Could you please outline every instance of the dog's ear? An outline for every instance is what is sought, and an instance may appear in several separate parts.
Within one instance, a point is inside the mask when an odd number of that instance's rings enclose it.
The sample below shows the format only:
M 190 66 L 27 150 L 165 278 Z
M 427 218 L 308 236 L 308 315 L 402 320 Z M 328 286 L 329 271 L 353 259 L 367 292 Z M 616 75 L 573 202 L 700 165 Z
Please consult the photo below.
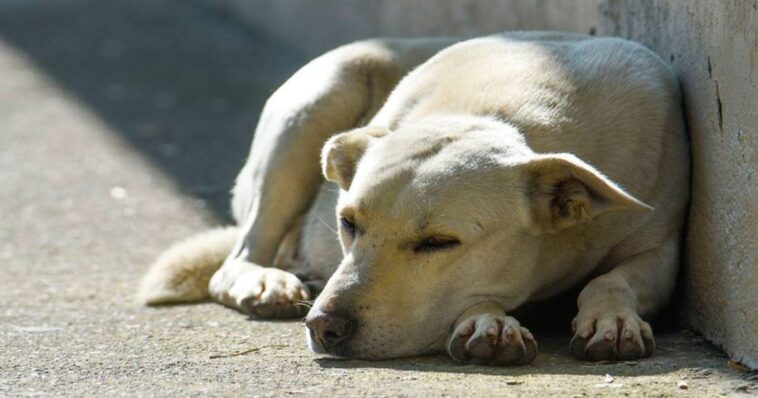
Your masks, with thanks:
M 524 166 L 528 185 L 534 224 L 538 231 L 550 233 L 554 233 L 577 224 L 587 222 L 599 215 L 607 212 L 621 210 L 653 211 L 652 207 L 633 197 L 590 165 L 569 154 L 551 154 L 547 155 L 538 155 Z
M 326 142 L 322 150 L 321 157 L 322 171 L 325 178 L 330 181 L 337 183 L 344 190 L 348 190 L 354 176 L 357 163 L 371 142 L 389 132 L 385 127 L 366 126 L 335 135 Z

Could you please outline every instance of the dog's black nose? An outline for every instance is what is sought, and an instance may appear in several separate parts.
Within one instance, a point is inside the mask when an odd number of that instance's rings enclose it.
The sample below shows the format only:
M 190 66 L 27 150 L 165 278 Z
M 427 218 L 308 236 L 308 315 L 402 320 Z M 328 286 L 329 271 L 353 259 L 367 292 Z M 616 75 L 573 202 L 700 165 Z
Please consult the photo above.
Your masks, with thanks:
M 355 322 L 347 317 L 329 313 L 318 312 L 317 314 L 310 313 L 306 319 L 306 324 L 312 336 L 325 350 L 329 351 L 350 338 L 355 328 Z

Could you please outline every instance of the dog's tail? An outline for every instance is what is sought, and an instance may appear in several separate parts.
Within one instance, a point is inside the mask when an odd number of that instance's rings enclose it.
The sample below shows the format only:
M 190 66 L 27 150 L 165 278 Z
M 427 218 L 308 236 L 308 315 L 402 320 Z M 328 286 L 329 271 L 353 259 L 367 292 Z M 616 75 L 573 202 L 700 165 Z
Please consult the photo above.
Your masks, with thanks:
M 139 291 L 138 298 L 144 305 L 160 305 L 164 304 L 202 301 L 209 298 L 208 285 L 212 276 L 220 267 L 233 248 L 238 237 L 239 229 L 235 227 L 220 227 L 200 234 L 175 244 L 163 253 L 151 267 L 143 280 Z

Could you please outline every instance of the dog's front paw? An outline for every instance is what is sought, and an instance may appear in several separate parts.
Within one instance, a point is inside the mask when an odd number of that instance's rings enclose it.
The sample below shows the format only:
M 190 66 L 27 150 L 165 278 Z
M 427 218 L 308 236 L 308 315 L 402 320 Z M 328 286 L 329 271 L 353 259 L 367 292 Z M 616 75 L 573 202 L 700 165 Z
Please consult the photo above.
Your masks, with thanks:
M 651 356 L 655 349 L 655 345 L 652 330 L 649 324 L 641 319 L 635 311 L 627 308 L 616 310 L 606 310 L 595 313 L 589 312 L 585 313 L 581 312 L 574 319 L 572 325 L 574 335 L 570 343 L 570 351 L 576 357 L 583 360 L 596 361 L 632 360 Z
M 450 356 L 457 361 L 494 365 L 520 365 L 532 363 L 536 357 L 538 350 L 537 342 L 529 331 L 520 325 L 516 319 L 508 316 L 499 316 L 491 314 L 480 314 L 467 318 L 456 327 L 447 344 L 447 349 Z
M 293 274 L 276 268 L 261 267 L 238 274 L 228 291 L 228 295 L 233 299 L 239 309 L 254 317 L 263 318 L 292 318 L 305 315 L 307 308 L 303 302 L 309 299 L 310 295 L 306 286 Z

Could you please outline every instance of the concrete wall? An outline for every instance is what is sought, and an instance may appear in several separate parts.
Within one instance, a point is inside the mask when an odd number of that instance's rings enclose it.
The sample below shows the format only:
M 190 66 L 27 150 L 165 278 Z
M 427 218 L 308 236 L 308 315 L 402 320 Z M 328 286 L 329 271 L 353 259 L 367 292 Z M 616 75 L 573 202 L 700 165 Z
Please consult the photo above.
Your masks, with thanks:
M 337 45 L 358 39 L 379 36 L 409 36 L 478 35 L 506 30 L 531 29 L 552 29 L 587 33 L 598 24 L 600 0 L 436 0 L 210 0 L 223 10 L 244 21 L 252 28 L 270 34 L 276 39 L 311 56 L 317 55 Z
M 693 186 L 687 239 L 684 299 L 684 312 L 689 325 L 725 349 L 730 356 L 754 368 L 758 367 L 758 222 L 758 160 L 756 151 L 758 143 L 758 5 L 756 1 L 731 1 L 691 0 L 678 2 L 655 1 L 649 2 L 615 1 L 602 7 L 602 33 L 626 37 L 644 43 L 672 62 L 678 72 L 683 89 L 686 114 L 693 150 Z
M 418 0 L 319 0 L 213 0 L 216 6 L 255 29 L 310 56 L 355 39 L 374 36 L 472 35 L 512 29 L 548 29 L 621 36 L 643 43 L 671 61 L 680 76 L 693 150 L 693 192 L 687 238 L 682 315 L 688 324 L 725 349 L 731 357 L 755 368 L 758 364 L 758 162 L 756 155 L 758 115 L 758 0 L 715 1 L 711 0 L 654 1 L 616 0 L 560 0 L 550 1 L 484 0 L 440 1 Z

